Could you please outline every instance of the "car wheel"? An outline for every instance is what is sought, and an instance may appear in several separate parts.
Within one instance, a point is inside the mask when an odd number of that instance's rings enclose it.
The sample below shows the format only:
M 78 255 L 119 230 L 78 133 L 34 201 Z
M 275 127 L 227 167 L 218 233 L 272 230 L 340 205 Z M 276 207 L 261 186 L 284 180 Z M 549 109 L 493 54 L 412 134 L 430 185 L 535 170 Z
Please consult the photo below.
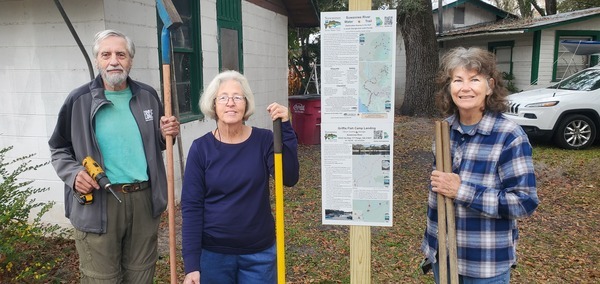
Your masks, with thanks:
M 562 120 L 555 134 L 554 141 L 561 147 L 567 149 L 583 149 L 592 145 L 597 135 L 595 123 L 589 118 L 583 115 L 569 115 Z

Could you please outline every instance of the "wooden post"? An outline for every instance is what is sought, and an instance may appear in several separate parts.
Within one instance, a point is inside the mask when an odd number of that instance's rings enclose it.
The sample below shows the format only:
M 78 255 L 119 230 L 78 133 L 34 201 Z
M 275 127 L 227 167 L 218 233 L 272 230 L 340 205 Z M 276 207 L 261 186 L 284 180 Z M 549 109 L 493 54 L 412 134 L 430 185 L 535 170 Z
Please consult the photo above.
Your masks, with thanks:
M 450 270 L 450 283 L 455 284 L 459 284 L 457 257 L 457 248 L 455 220 L 455 211 L 453 201 L 451 198 L 445 198 L 446 220 L 447 235 L 448 239 L 447 241 Z M 442 125 L 443 157 L 443 171 L 447 173 L 452 173 L 452 163 L 450 149 L 450 130 L 448 122 L 444 121 Z
M 365 283 L 371 283 L 371 233 L 370 226 L 350 226 L 350 259 L 351 281 L 352 284 Z M 371 10 L 372 0 L 349 0 L 349 11 Z
M 438 227 L 438 255 L 439 273 L 438 272 L 439 283 L 448 284 L 447 261 L 447 237 L 446 218 L 447 220 L 446 211 L 446 197 L 439 193 L 437 193 L 437 205 Z M 444 171 L 444 146 L 442 125 L 442 121 L 436 121 L 435 124 L 436 163 L 436 169 L 440 171 Z
M 438 222 L 438 245 L 439 283 L 444 284 L 448 283 L 448 279 L 453 284 L 458 284 L 457 248 L 455 222 L 455 216 L 453 200 L 438 193 L 437 198 Z M 447 121 L 435 121 L 436 169 L 447 173 L 452 172 L 452 165 L 450 149 L 450 129 Z M 450 273 L 448 273 L 448 262 L 449 260 Z
M 354 225 L 350 227 L 350 259 L 351 283 L 371 283 L 371 235 L 370 226 L 358 226 Z

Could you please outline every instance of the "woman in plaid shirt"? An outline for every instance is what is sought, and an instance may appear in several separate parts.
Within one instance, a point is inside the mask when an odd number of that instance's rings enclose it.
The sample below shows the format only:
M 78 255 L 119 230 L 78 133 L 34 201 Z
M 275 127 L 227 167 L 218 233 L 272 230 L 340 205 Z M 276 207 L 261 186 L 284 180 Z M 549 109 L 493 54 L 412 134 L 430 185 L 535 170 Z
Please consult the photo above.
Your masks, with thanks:
M 452 173 L 445 173 L 434 169 L 431 175 L 431 184 L 428 201 L 427 226 L 421 248 L 426 257 L 426 263 L 433 263 L 434 277 L 438 280 L 437 251 L 438 247 L 437 230 L 437 193 L 453 199 L 455 207 L 457 242 L 458 270 L 460 283 L 509 283 L 511 266 L 516 264 L 516 247 L 518 236 L 517 219 L 531 215 L 539 205 L 532 159 L 532 148 L 525 133 L 520 126 L 506 118 L 502 113 L 507 107 L 506 97 L 508 93 L 504 85 L 501 73 L 497 70 L 494 55 L 487 51 L 477 48 L 466 49 L 461 47 L 451 50 L 443 56 L 437 81 L 440 87 L 436 97 L 436 105 L 447 117 L 450 127 Z

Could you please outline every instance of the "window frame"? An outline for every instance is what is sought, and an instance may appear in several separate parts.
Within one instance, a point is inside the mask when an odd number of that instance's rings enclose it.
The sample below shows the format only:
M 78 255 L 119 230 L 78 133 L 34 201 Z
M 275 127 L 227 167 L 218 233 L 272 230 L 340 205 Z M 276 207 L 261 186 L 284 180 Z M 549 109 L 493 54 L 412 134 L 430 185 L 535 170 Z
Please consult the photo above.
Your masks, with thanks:
M 217 0 L 217 24 L 218 42 L 219 70 L 223 72 L 223 59 L 222 61 L 223 48 L 230 45 L 222 42 L 221 29 L 228 29 L 237 31 L 237 38 L 238 42 L 237 46 L 238 62 L 238 72 L 243 73 L 244 68 L 243 61 L 243 41 L 242 8 L 241 0 Z
M 558 60 L 561 46 L 560 43 L 561 39 L 567 37 L 588 37 L 591 41 L 596 41 L 600 39 L 600 32 L 598 31 L 586 30 L 588 31 L 580 30 L 556 30 L 555 35 L 554 52 L 552 68 L 552 82 L 558 82 L 561 80 L 557 79 Z M 597 55 L 588 55 L 588 65 L 582 69 L 597 65 L 599 60 Z
M 513 67 L 514 65 L 513 58 L 515 41 L 501 41 L 497 42 L 492 42 L 488 43 L 488 50 L 493 53 L 496 54 L 496 50 L 499 48 L 506 48 L 510 49 L 509 70 L 508 76 L 509 75 L 513 75 Z
M 466 25 L 465 24 L 466 16 L 465 11 L 466 13 L 466 9 L 465 6 L 457 6 L 459 7 L 454 7 L 453 16 L 453 25 L 462 26 Z M 459 21 L 460 19 L 460 23 Z
M 172 46 L 171 55 L 171 64 L 170 68 L 172 77 L 176 75 L 174 65 L 175 53 L 190 55 L 190 72 L 189 76 L 190 80 L 190 111 L 183 112 L 179 112 L 179 120 L 183 123 L 198 120 L 204 117 L 199 108 L 200 95 L 203 91 L 203 67 L 202 48 L 201 25 L 201 16 L 200 5 L 198 1 L 191 0 L 187 0 L 191 11 L 190 31 L 191 48 L 177 47 Z M 160 43 L 163 23 L 157 15 L 157 28 L 159 45 L 159 56 L 161 85 L 164 86 L 163 77 L 163 72 L 162 68 L 163 64 L 161 55 L 162 53 L 162 47 Z M 171 88 L 176 90 L 178 77 L 174 77 Z M 181 11 L 182 7 L 175 6 L 178 11 Z M 171 42 L 173 39 L 173 32 L 171 32 Z M 178 101 L 173 100 L 176 105 L 179 105 Z M 164 102 L 164 93 L 162 97 Z M 177 94 L 178 97 L 182 94 Z M 177 5 L 175 1 L 173 4 Z

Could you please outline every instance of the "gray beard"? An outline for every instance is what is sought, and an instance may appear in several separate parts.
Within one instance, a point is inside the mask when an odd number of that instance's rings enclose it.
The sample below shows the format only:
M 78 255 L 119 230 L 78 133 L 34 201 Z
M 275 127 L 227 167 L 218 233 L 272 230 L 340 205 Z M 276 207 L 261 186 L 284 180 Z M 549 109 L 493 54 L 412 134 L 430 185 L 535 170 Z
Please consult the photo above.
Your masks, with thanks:
M 105 83 L 113 87 L 121 84 L 127 80 L 128 75 L 128 71 L 126 70 L 123 72 L 119 74 L 110 74 L 105 70 L 100 69 L 98 70 Z

